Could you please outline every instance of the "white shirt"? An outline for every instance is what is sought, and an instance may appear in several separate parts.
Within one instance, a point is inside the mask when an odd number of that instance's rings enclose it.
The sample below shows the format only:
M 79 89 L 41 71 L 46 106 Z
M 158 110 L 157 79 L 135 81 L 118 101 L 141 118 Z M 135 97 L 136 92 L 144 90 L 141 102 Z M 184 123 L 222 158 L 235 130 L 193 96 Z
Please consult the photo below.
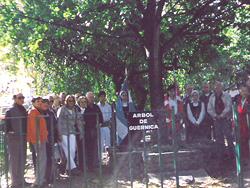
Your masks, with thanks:
M 80 111 L 81 109 L 80 113 L 83 114 L 84 114 L 85 110 L 85 108 L 80 107 Z
M 177 114 L 178 110 L 178 101 L 182 101 L 181 100 L 178 96 L 176 97 L 173 99 L 172 100 L 169 96 L 167 101 L 166 99 L 164 102 L 164 106 L 165 106 L 169 105 L 173 110 L 174 108 L 175 116 Z
M 110 104 L 106 103 L 103 105 L 102 105 L 99 101 L 97 105 L 99 106 L 99 107 L 102 113 L 104 122 L 109 121 L 111 119 L 112 115 L 112 109 Z
M 203 120 L 205 116 L 205 106 L 203 102 L 201 102 L 201 111 L 199 115 L 198 119 L 195 119 L 195 118 L 191 110 L 190 104 L 188 102 L 187 109 L 188 118 L 193 124 L 197 124 L 200 125 L 200 124 Z M 193 104 L 194 106 L 198 106 L 200 104 L 197 102 L 195 103 L 194 101 Z

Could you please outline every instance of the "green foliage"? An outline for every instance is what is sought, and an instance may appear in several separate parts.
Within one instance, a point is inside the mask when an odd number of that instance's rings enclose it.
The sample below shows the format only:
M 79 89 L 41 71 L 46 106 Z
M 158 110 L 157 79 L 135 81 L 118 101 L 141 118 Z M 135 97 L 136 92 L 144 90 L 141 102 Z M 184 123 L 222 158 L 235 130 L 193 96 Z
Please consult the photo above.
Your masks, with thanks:
M 186 83 L 190 82 L 199 85 L 205 81 L 210 81 L 218 78 L 229 83 L 237 81 L 240 70 L 247 68 L 249 63 L 249 5 L 240 1 L 232 1 L 194 0 L 190 1 L 182 0 L 174 0 L 167 3 L 163 1 L 105 1 L 90 0 L 80 1 L 69 0 L 63 1 L 50 0 L 36 1 L 31 0 L 15 1 L 0 0 L 0 33 L 2 37 L 0 40 L 6 44 L 11 44 L 13 49 L 9 55 L 17 61 L 22 60 L 35 69 L 37 90 L 38 93 L 55 92 L 65 91 L 69 93 L 84 92 L 91 90 L 97 92 L 101 89 L 106 90 L 114 98 L 124 76 L 124 68 L 128 67 L 130 85 L 138 101 L 142 98 L 147 98 L 149 91 L 149 62 L 153 46 L 153 34 L 155 22 L 160 24 L 159 46 L 160 50 L 159 59 L 162 63 L 162 72 L 164 79 L 164 87 L 176 80 L 182 89 Z

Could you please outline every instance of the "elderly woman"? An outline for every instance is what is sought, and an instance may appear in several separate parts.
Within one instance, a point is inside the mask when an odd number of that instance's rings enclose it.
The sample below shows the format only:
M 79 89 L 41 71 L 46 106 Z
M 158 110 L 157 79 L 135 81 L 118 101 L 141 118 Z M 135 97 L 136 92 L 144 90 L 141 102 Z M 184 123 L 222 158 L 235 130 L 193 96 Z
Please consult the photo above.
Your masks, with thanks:
M 187 131 L 187 135 L 188 135 L 190 140 L 192 140 L 195 138 L 199 137 L 200 133 L 202 133 L 202 123 L 205 117 L 205 104 L 199 100 L 199 93 L 197 90 L 193 90 L 191 94 L 191 103 L 190 101 L 187 105 L 187 112 L 189 123 L 190 121 Z
M 76 136 L 79 130 L 81 136 L 82 134 L 82 129 L 83 125 L 82 116 L 77 110 L 75 106 L 75 100 L 74 96 L 70 95 L 68 95 L 65 100 L 65 105 L 60 108 L 57 113 L 58 117 L 58 131 L 62 141 L 61 140 L 61 145 L 67 159 L 67 163 L 66 167 L 67 171 L 71 173 L 73 175 L 79 175 L 80 171 L 76 168 L 76 165 L 74 160 L 76 151 Z
M 78 111 L 82 114 L 84 114 L 84 112 L 87 106 L 87 98 L 84 96 L 80 96 L 77 100 L 77 106 L 76 104 Z

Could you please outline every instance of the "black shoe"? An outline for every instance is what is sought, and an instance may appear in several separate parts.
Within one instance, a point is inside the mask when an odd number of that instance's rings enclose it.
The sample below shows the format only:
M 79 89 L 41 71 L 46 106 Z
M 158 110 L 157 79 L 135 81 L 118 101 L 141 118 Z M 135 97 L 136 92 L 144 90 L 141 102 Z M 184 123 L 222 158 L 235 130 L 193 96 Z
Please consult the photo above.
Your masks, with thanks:
M 24 186 L 31 186 L 32 184 L 33 183 L 29 183 L 25 181 L 24 184 Z
M 33 184 L 31 183 L 29 183 L 25 181 L 23 184 L 13 185 L 9 187 L 12 188 L 19 188 L 23 186 L 25 187 L 29 187 Z
M 46 183 L 44 183 L 40 185 L 36 184 L 34 184 L 30 187 L 33 188 L 47 188 L 48 186 L 48 184 Z
M 70 171 L 71 175 L 75 176 L 79 176 L 81 173 L 81 171 L 76 168 L 75 168 Z

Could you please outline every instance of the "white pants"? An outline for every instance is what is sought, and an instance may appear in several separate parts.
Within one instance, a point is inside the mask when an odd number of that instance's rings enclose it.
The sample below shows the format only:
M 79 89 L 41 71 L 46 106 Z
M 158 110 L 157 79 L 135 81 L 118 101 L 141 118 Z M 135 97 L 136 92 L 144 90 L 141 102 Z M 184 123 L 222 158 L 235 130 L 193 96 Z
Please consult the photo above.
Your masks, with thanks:
M 101 135 L 101 151 L 104 151 L 105 147 L 110 147 L 111 145 L 110 129 L 107 127 L 103 127 L 100 129 Z
M 66 135 L 62 135 L 62 140 L 61 145 L 63 149 L 65 155 L 67 159 L 67 164 L 66 168 L 67 170 L 71 170 L 77 167 L 76 166 L 76 165 L 74 160 L 76 151 L 76 136 L 74 134 L 70 134 L 69 137 L 69 153 L 68 150 L 68 136 Z

